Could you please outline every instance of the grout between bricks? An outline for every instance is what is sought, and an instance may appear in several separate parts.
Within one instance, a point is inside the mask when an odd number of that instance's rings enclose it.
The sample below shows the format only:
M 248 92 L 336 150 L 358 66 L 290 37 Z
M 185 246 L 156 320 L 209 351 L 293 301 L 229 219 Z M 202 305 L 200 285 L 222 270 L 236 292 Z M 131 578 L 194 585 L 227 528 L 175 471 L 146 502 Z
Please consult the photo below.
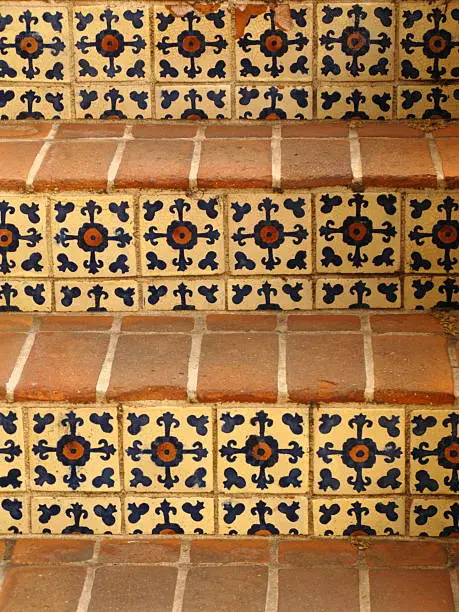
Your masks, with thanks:
M 371 612 L 370 582 L 369 575 L 369 570 L 365 560 L 365 555 L 364 550 L 358 550 L 358 573 L 359 595 L 359 602 L 360 612 Z
M 14 402 L 14 395 L 16 387 L 19 382 L 28 359 L 32 350 L 36 338 L 36 334 L 39 328 L 40 320 L 38 317 L 34 317 L 31 328 L 27 334 L 25 340 L 17 358 L 13 369 L 9 379 L 5 386 L 5 398 L 7 402 Z
M 121 324 L 122 320 L 120 316 L 115 316 L 112 323 L 112 326 L 109 332 L 110 337 L 105 357 L 99 375 L 96 385 L 96 402 L 105 402 L 115 356 L 117 346 L 121 333 Z
M 374 402 L 375 387 L 375 383 L 374 360 L 373 356 L 372 333 L 368 313 L 361 316 L 361 322 L 363 334 L 364 350 L 364 357 L 366 381 L 365 385 L 364 396 L 365 401 L 370 402 Z
M 113 157 L 107 172 L 107 186 L 106 190 L 108 193 L 113 190 L 117 174 L 123 157 L 127 142 L 130 140 L 133 140 L 132 133 L 132 125 L 126 125 L 125 128 L 122 141 L 118 143 Z
M 194 403 L 198 401 L 197 396 L 197 389 L 202 342 L 205 329 L 205 319 L 204 315 L 198 315 L 195 319 L 195 326 L 191 336 L 191 345 L 188 364 L 187 393 L 188 401 Z
M 182 612 L 185 592 L 186 582 L 190 566 L 190 558 L 191 540 L 183 540 L 181 544 L 180 558 L 179 560 L 177 577 L 173 603 L 172 612 Z
M 32 191 L 34 188 L 34 182 L 37 175 L 53 142 L 55 136 L 58 130 L 59 124 L 55 123 L 52 127 L 48 136 L 47 140 L 43 143 L 32 164 L 27 176 L 26 181 L 26 191 Z
M 277 612 L 279 601 L 279 567 L 278 556 L 279 540 L 275 538 L 271 540 L 269 545 L 270 549 L 269 554 L 270 555 L 268 569 L 268 577 L 266 597 L 265 608 L 265 612 Z
M 86 612 L 89 608 L 90 603 L 95 579 L 95 573 L 96 569 L 95 565 L 88 565 L 87 573 L 78 604 L 76 612 Z M 99 556 L 101 541 L 96 541 L 94 547 L 92 562 L 93 564 L 97 563 Z
M 427 140 L 432 161 L 436 174 L 438 188 L 445 188 L 445 179 L 441 157 L 437 147 L 435 139 L 433 137 L 432 133 L 426 133 L 425 137 Z

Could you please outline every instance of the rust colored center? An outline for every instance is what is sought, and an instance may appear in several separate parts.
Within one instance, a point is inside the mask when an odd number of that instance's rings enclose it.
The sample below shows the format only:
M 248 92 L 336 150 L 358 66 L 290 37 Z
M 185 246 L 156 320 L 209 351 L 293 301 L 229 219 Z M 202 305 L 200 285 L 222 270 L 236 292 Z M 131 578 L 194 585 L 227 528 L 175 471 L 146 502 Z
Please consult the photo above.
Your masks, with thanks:
M 252 447 L 251 452 L 252 456 L 256 459 L 265 461 L 269 459 L 272 454 L 272 450 L 270 446 L 264 442 L 261 442 L 256 444 Z
M 77 460 L 83 457 L 84 453 L 84 448 L 82 444 L 76 441 L 73 441 L 66 443 L 62 450 L 63 454 L 67 459 L 72 460 Z
M 273 35 L 268 36 L 265 41 L 266 48 L 270 51 L 275 52 L 282 48 L 282 39 L 277 35 L 273 34 Z
M 279 118 L 279 116 L 275 113 L 270 113 L 263 118 L 266 120 L 278 120 Z
M 173 231 L 173 238 L 176 244 L 185 245 L 189 243 L 192 238 L 192 234 L 190 230 L 185 226 L 177 226 Z
M 172 529 L 168 528 L 162 529 L 159 533 L 163 535 L 172 535 L 176 534 L 176 531 Z
M 450 463 L 457 464 L 459 463 L 459 445 L 458 443 L 454 443 L 449 446 L 450 447 L 445 448 L 444 453 L 445 457 Z
M 437 36 L 432 36 L 429 40 L 429 47 L 431 51 L 435 53 L 439 53 L 441 52 L 446 48 L 447 44 L 446 40 L 441 36 L 435 35 Z
M 351 49 L 358 51 L 359 50 L 364 46 L 365 42 L 366 42 L 364 37 L 360 34 L 356 32 L 355 32 L 351 34 L 350 34 L 347 39 L 347 46 Z
M 191 53 L 195 52 L 199 50 L 201 46 L 201 42 L 197 36 L 193 35 L 189 35 L 184 37 L 182 43 L 184 50 L 190 53 Z
M 368 535 L 365 531 L 361 530 L 354 530 L 356 531 L 352 531 L 352 536 L 364 536 Z
M 258 529 L 260 530 L 256 531 L 255 535 L 262 536 L 270 536 L 272 535 L 270 531 L 265 529 Z
M 103 241 L 103 237 L 100 231 L 95 228 L 91 228 L 86 230 L 83 237 L 84 242 L 89 246 L 93 247 L 97 247 L 101 245 Z
M 369 451 L 368 447 L 362 444 L 355 445 L 350 451 L 349 455 L 353 461 L 357 463 L 364 462 L 369 458 Z
M 457 230 L 454 226 L 450 225 L 445 225 L 439 230 L 438 235 L 439 239 L 445 244 L 450 244 L 456 241 L 458 236 L 457 234 Z
M 21 40 L 20 45 L 21 50 L 25 52 L 26 53 L 34 54 L 38 49 L 38 41 L 34 38 L 30 36 L 26 36 Z
M 273 226 L 264 226 L 260 231 L 260 236 L 264 243 L 269 244 L 273 243 L 277 241 L 279 237 L 279 232 L 277 228 Z
M 162 461 L 169 462 L 173 461 L 176 457 L 177 453 L 176 447 L 170 442 L 163 442 L 157 446 L 157 455 Z
M 359 222 L 355 222 L 349 225 L 348 231 L 351 238 L 356 241 L 360 241 L 364 239 L 367 233 L 367 228 L 363 223 Z
M 104 51 L 109 52 L 116 52 L 119 48 L 119 41 L 117 37 L 111 34 L 106 34 L 103 38 L 101 42 L 101 46 Z
M 0 247 L 8 247 L 12 244 L 13 240 L 13 236 L 11 231 L 7 229 L 0 229 Z

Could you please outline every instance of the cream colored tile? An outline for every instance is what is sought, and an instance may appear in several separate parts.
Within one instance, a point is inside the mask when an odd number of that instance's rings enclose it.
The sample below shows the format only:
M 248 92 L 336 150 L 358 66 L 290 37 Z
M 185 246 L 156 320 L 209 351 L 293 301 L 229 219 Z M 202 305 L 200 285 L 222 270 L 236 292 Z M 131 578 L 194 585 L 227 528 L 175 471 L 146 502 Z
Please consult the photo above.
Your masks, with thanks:
M 249 85 L 241 85 L 236 87 L 236 100 L 237 118 L 242 119 L 276 120 L 285 119 L 311 119 L 313 110 L 313 100 L 312 87 L 299 85 L 291 86 L 277 84 L 272 86 L 260 85 L 255 86 Z
M 21 311 L 25 312 L 48 311 L 52 310 L 51 291 L 51 283 L 45 280 L 37 281 L 33 279 L 25 280 L 2 279 L 0 282 L 0 312 L 10 312 Z
M 117 311 L 130 312 L 137 311 L 139 307 L 138 286 L 136 280 L 100 281 L 95 280 L 89 281 L 81 281 L 70 277 L 65 281 L 55 281 L 56 311 L 61 312 L 94 312 Z
M 77 119 L 106 119 L 110 120 L 127 119 L 149 119 L 152 115 L 151 87 L 147 84 L 131 85 L 117 85 L 81 84 L 74 87 L 75 97 L 75 110 Z
M 31 500 L 32 533 L 71 534 L 88 535 L 117 534 L 121 534 L 121 503 L 118 497 L 59 497 L 55 496 L 49 497 L 35 496 Z
M 192 496 L 184 497 L 170 497 L 166 499 L 164 496 L 157 498 L 141 496 L 127 496 L 125 501 L 126 523 L 126 531 L 130 534 L 159 534 L 163 535 L 184 534 L 211 534 L 215 533 L 214 524 L 213 498 L 201 498 Z
M 156 119 L 183 119 L 190 120 L 213 119 L 231 119 L 231 86 L 218 83 L 211 85 L 176 85 L 169 82 L 155 88 Z
M 8 409 L 5 408 L 0 411 L 0 491 L 3 493 L 13 490 L 25 490 L 27 478 L 25 468 L 25 451 L 22 408 Z
M 325 277 L 316 279 L 316 309 L 338 309 L 343 308 L 356 309 L 379 308 L 401 308 L 400 281 L 399 277 L 374 277 L 348 278 L 342 277 Z
M 159 278 L 143 283 L 143 299 L 144 297 L 143 309 L 148 310 L 171 310 L 178 311 L 182 310 L 186 311 L 191 310 L 225 310 L 225 285 L 224 280 L 213 278 L 200 279 L 198 280 L 190 277 L 183 280 L 174 280 Z
M 409 118 L 426 119 L 434 119 L 438 118 L 447 119 L 459 118 L 459 108 L 458 101 L 459 89 L 457 85 L 446 86 L 420 85 L 417 83 L 407 83 L 397 88 L 397 98 L 398 102 L 397 113 L 397 118 L 402 119 Z
M 425 536 L 457 538 L 459 534 L 459 504 L 453 497 L 445 498 L 438 498 L 434 497 L 426 498 L 422 498 L 414 497 L 411 502 L 410 519 L 410 536 Z
M 322 119 L 369 119 L 374 120 L 391 119 L 393 114 L 394 98 L 394 93 L 392 85 L 376 85 L 350 86 L 338 84 L 328 84 L 323 86 L 319 86 L 317 90 L 317 118 Z
M 456 309 L 459 302 L 459 285 L 455 277 L 432 276 L 406 276 L 404 280 L 405 287 L 404 298 L 404 307 L 409 310 L 414 309 L 419 310 L 435 308 L 448 309 Z
M 70 86 L 64 85 L 56 85 L 51 83 L 47 85 L 23 86 L 13 86 L 4 88 L 0 93 L 0 101 L 1 107 L 0 120 L 9 120 L 68 119 L 71 117 L 71 103 Z
M 0 533 L 8 535 L 19 534 L 27 534 L 29 531 L 29 512 L 28 507 L 29 505 L 27 496 L 3 495 L 0 498 Z
M 260 310 L 268 311 L 291 310 L 297 309 L 308 310 L 312 309 L 312 282 L 305 277 L 289 277 L 285 276 L 280 278 L 272 277 L 247 277 L 229 278 L 227 282 L 228 310 Z

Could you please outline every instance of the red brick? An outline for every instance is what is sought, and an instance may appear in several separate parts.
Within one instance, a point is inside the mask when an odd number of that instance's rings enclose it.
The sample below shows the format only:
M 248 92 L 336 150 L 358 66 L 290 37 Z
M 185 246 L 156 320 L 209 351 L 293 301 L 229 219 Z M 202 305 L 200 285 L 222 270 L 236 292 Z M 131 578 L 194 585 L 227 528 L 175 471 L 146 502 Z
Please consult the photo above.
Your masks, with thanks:
M 25 189 L 28 174 L 36 157 L 42 146 L 42 143 L 38 141 L 32 142 L 0 142 L 0 189 L 4 190 L 21 191 Z
M 396 403 L 433 404 L 452 403 L 454 399 L 452 374 L 447 351 L 447 342 L 445 338 L 439 336 L 399 335 L 386 334 L 380 336 L 374 335 L 372 339 L 375 377 L 375 401 L 379 402 Z
M 358 555 L 357 548 L 348 542 L 337 540 L 319 540 L 299 541 L 288 540 L 280 543 L 278 554 L 279 563 L 283 564 L 299 566 L 336 565 L 348 567 L 356 564 Z
M 214 331 L 275 331 L 277 324 L 277 318 L 275 315 L 253 314 L 230 314 L 222 313 L 220 314 L 209 314 L 206 319 L 207 329 Z
M 139 124 L 134 125 L 132 132 L 135 138 L 159 139 L 164 138 L 170 139 L 171 138 L 193 138 L 196 134 L 198 128 L 194 125 L 171 125 L 169 121 L 168 124 L 157 125 Z
M 287 339 L 287 381 L 289 396 L 291 400 L 303 403 L 323 401 L 337 402 L 354 401 L 360 401 L 364 400 L 365 376 L 363 337 L 359 334 L 352 335 L 346 334 L 318 334 L 316 335 L 289 335 Z
M 203 336 L 197 391 L 199 401 L 216 402 L 220 401 L 263 402 L 275 402 L 277 398 L 277 380 L 278 346 L 277 335 L 270 333 L 258 334 L 236 333 L 229 335 L 216 333 Z
M 191 338 L 185 335 L 163 334 L 157 334 L 145 335 L 137 334 L 135 335 L 123 335 L 119 339 L 114 359 L 107 397 L 112 400 L 181 399 L 186 399 L 188 364 L 191 345 Z
M 113 323 L 113 316 L 98 315 L 91 313 L 92 314 L 74 315 L 46 315 L 40 319 L 40 331 L 109 331 Z
M 361 322 L 359 317 L 352 315 L 323 314 L 325 315 L 290 315 L 288 318 L 288 330 L 295 331 L 359 331 L 361 328 Z
M 131 332 L 189 332 L 193 330 L 195 322 L 193 317 L 170 315 L 138 316 L 133 315 L 122 318 L 122 331 Z
M 6 541 L 2 540 L 0 540 L 0 560 L 3 560 L 5 557 L 6 545 Z
M 269 560 L 269 544 L 267 540 L 257 539 L 253 538 L 234 541 L 230 539 L 217 539 L 193 540 L 191 548 L 191 563 L 267 563 Z
M 282 163 L 281 184 L 283 188 L 297 188 L 341 185 L 340 186 L 352 185 L 352 173 L 350 159 L 350 145 L 347 139 L 340 140 L 334 139 L 291 139 L 282 140 Z
M 13 563 L 22 564 L 39 564 L 48 563 L 57 564 L 87 561 L 93 557 L 94 541 L 89 540 L 67 539 L 37 539 L 27 538 L 16 541 L 13 551 L 12 559 Z
M 62 139 L 85 138 L 109 138 L 122 137 L 126 128 L 123 124 L 105 123 L 101 124 L 87 123 L 78 122 L 80 123 L 66 123 L 59 125 L 55 138 L 57 140 Z
M 96 397 L 96 386 L 101 367 L 105 358 L 109 340 L 108 334 L 62 332 L 58 333 L 48 332 L 38 332 L 31 353 L 24 368 L 22 376 L 15 390 L 15 400 L 20 401 L 30 400 L 59 401 L 92 402 Z
M 6 394 L 6 385 L 11 375 L 22 347 L 26 339 L 26 335 L 22 333 L 14 333 L 2 332 L 0 335 L 0 352 L 1 356 L 0 363 L 0 399 L 4 399 Z
M 416 541 L 411 542 L 407 541 L 399 542 L 375 542 L 373 541 L 365 552 L 366 563 L 371 567 L 385 566 L 398 567 L 421 566 L 446 566 L 447 562 L 447 555 L 445 546 L 439 543 Z
M 115 187 L 120 188 L 161 188 L 188 189 L 191 161 L 195 143 L 189 140 L 157 140 L 140 140 L 127 143 L 115 181 Z
M 439 129 L 433 131 L 432 134 L 435 138 L 454 137 L 459 138 L 459 121 L 454 123 L 446 124 L 445 126 Z
M 439 151 L 442 163 L 443 171 L 446 183 L 449 187 L 459 187 L 459 138 L 455 138 L 456 139 L 440 140 L 436 141 L 438 151 Z
M 253 188 L 272 187 L 272 181 L 271 144 L 269 140 L 246 140 L 229 139 L 224 141 L 214 140 L 205 140 L 202 144 L 200 166 L 198 174 L 198 186 L 204 188 Z
M 42 139 L 47 137 L 53 125 L 49 124 L 36 122 L 35 124 L 29 124 L 21 123 L 17 124 L 1 125 L 0 128 L 0 139 Z
M 100 563 L 115 563 L 119 564 L 136 563 L 174 563 L 178 561 L 179 557 L 181 544 L 180 540 L 140 540 L 136 537 L 131 539 L 106 539 L 102 541 L 98 558 Z
M 311 122 L 300 124 L 282 124 L 281 131 L 282 138 L 347 138 L 349 134 L 349 125 L 345 122 L 333 122 Z
M 415 333 L 442 333 L 443 329 L 438 319 L 429 314 L 416 314 L 394 314 L 370 315 L 370 325 L 373 332 L 380 333 L 396 332 Z
M 29 315 L 22 314 L 16 313 L 2 313 L 0 316 L 0 331 L 27 331 L 31 328 L 33 321 L 33 316 Z
M 374 123 L 366 122 L 358 127 L 358 135 L 361 137 L 374 137 L 397 138 L 424 138 L 426 133 L 422 130 L 414 128 L 406 124 L 399 122 L 392 123 L 379 121 Z
M 272 134 L 272 129 L 270 126 L 262 125 L 213 125 L 206 128 L 205 134 L 206 138 L 271 138 Z

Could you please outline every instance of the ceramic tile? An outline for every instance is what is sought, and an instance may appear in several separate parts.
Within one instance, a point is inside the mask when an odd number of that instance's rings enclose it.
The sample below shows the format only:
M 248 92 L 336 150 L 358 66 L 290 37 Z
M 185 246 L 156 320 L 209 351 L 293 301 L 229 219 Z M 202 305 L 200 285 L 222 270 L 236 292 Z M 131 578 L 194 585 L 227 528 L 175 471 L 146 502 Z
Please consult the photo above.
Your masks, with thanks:
M 454 37 L 457 30 L 459 3 L 449 3 L 444 6 L 433 6 L 420 2 L 414 4 L 399 6 L 400 48 L 400 75 L 402 79 L 447 79 L 459 77 L 458 57 L 454 50 L 459 46 L 459 42 L 455 42 Z
M 141 200 L 140 233 L 142 237 L 141 244 L 142 268 L 143 274 L 147 276 L 164 276 L 208 274 L 218 274 L 224 272 L 223 209 L 223 203 L 220 197 L 207 194 L 202 197 L 178 197 L 174 195 L 161 194 L 159 200 L 153 197 Z
M 0 197 L 0 278 L 7 276 L 41 277 L 49 275 L 48 256 L 48 250 L 46 244 L 46 201 L 40 197 L 28 197 L 4 195 Z
M 302 496 L 292 497 L 280 497 L 267 496 L 263 497 L 229 498 L 219 497 L 219 534 L 228 535 L 257 535 L 261 536 L 280 535 L 308 535 L 308 507 L 307 498 Z
M 133 280 L 127 281 L 76 281 L 72 278 L 65 281 L 55 281 L 56 311 L 61 312 L 81 312 L 138 311 L 138 289 L 137 282 Z
M 75 87 L 75 111 L 77 119 L 147 119 L 152 117 L 152 107 L 150 86 L 140 84 L 136 86 L 124 85 L 113 86 L 101 85 L 92 85 L 88 86 L 80 85 Z
M 270 493 L 305 493 L 308 487 L 308 410 L 303 408 L 293 408 L 286 410 L 276 408 L 268 411 L 254 408 L 224 408 L 217 411 L 219 456 L 217 461 L 218 469 L 218 487 L 221 492 L 240 493 L 253 493 L 264 490 Z
M 120 490 L 117 445 L 117 433 L 118 429 L 116 408 L 97 409 L 89 408 L 78 408 L 77 412 L 69 408 L 62 409 L 50 408 L 30 408 L 29 413 L 31 489 L 42 491 L 76 491 L 111 492 Z
M 24 490 L 26 487 L 25 481 L 26 477 L 24 456 L 25 452 L 24 438 L 22 418 L 22 412 L 20 408 L 13 409 L 15 410 L 5 409 L 0 410 L 0 490 L 2 493 L 12 490 Z
M 352 119 L 375 120 L 391 119 L 393 111 L 393 87 L 389 85 L 366 85 L 359 87 L 326 84 L 328 85 L 318 87 L 317 94 L 317 118 L 322 119 L 341 119 L 348 120 Z
M 411 85 L 398 87 L 397 97 L 398 101 L 397 118 L 402 119 L 408 119 L 412 118 L 421 119 L 434 119 L 436 118 L 449 119 L 459 118 L 459 87 L 455 86 L 438 86 L 434 87 L 427 85 Z
M 215 533 L 214 524 L 213 498 L 202 498 L 190 496 L 186 497 L 157 498 L 141 496 L 127 496 L 125 501 L 126 515 L 126 531 L 130 534 L 153 534 L 160 535 L 187 534 L 211 534 Z
M 314 493 L 319 494 L 372 494 L 403 493 L 405 487 L 404 428 L 404 411 L 400 409 L 346 409 L 329 407 L 315 410 L 314 419 Z
M 430 494 L 459 494 L 459 413 L 451 410 L 421 410 L 413 412 L 411 418 L 411 493 Z
M 169 6 L 155 5 L 154 20 L 155 54 L 155 73 L 158 81 L 167 81 L 169 85 L 176 81 L 192 82 L 229 80 L 231 21 L 226 4 L 214 5 L 199 4 L 194 7 L 187 5 L 181 7 L 177 5 Z
M 392 193 L 358 193 L 328 192 L 316 195 L 316 228 L 317 270 L 323 272 L 355 273 L 360 271 L 364 273 L 394 272 L 400 269 L 400 204 L 398 194 Z
M 290 277 L 274 278 L 276 277 L 262 278 L 243 277 L 245 278 L 230 278 L 227 282 L 228 310 L 292 310 L 296 309 L 307 310 L 312 309 L 312 282 L 306 278 Z
M 213 457 L 211 409 L 195 407 L 197 409 L 183 409 L 145 408 L 135 412 L 126 408 L 124 413 L 123 442 L 125 453 L 124 465 L 125 475 L 125 488 L 139 492 L 148 491 L 160 492 L 189 493 L 197 491 L 208 492 L 213 490 Z
M 150 80 L 150 51 L 149 14 L 147 5 L 137 4 L 131 8 L 127 4 L 107 7 L 101 5 L 89 5 L 74 6 L 73 19 L 73 33 L 75 44 L 74 48 L 76 79 L 82 81 L 100 80 L 127 81 Z
M 351 498 L 313 499 L 314 536 L 379 536 L 383 535 L 392 536 L 405 534 L 405 502 L 403 498 L 383 498 L 379 499 L 369 498 L 362 498 L 357 501 Z
M 312 87 L 306 86 L 262 85 L 248 86 L 238 86 L 236 98 L 237 118 L 242 119 L 277 120 L 282 119 L 311 119 L 313 110 Z
M 32 497 L 31 504 L 32 533 L 69 534 L 89 535 L 116 534 L 121 534 L 121 504 L 118 497 L 58 497 Z
M 459 503 L 451 498 L 447 499 L 431 498 L 424 499 L 414 497 L 411 503 L 410 522 L 410 536 L 422 536 L 445 537 L 457 538 L 459 535 Z
M 135 242 L 133 236 L 134 225 L 132 197 L 126 195 L 110 197 L 93 194 L 93 199 L 87 196 L 68 199 L 60 199 L 52 203 L 53 262 L 55 275 L 62 277 L 102 276 L 119 277 L 131 276 L 137 274 L 136 265 Z
M 459 284 L 456 278 L 452 277 L 428 276 L 420 277 L 406 276 L 404 282 L 405 286 L 404 295 L 404 307 L 407 309 L 421 310 L 434 308 L 447 309 L 459 309 Z
M 185 119 L 189 120 L 206 119 L 226 119 L 231 118 L 231 89 L 229 85 L 217 84 L 211 85 L 200 85 L 192 87 L 181 85 L 172 85 L 168 83 L 161 86 L 155 87 L 156 119 Z
M 431 273 L 454 274 L 459 271 L 458 261 L 459 231 L 459 192 L 449 192 L 447 193 L 410 193 L 406 194 L 406 270 L 415 273 Z
M 9 535 L 16 534 L 25 534 L 29 532 L 28 523 L 28 499 L 24 496 L 19 496 L 12 495 L 8 496 L 0 496 L 0 533 Z
M 63 85 L 53 85 L 24 86 L 13 86 L 0 89 L 0 120 L 9 120 L 69 119 L 71 115 L 70 87 Z
M 67 10 L 65 6 L 16 6 L 8 5 L 0 5 L 0 51 L 2 58 L 0 62 L 0 78 L 5 80 L 46 82 L 51 81 L 68 81 L 70 77 L 69 70 L 69 33 Z
M 238 193 L 229 195 L 228 220 L 229 252 L 231 273 L 247 275 L 254 274 L 307 274 L 311 272 L 311 196 L 303 192 L 289 193 L 288 197 L 277 194 L 252 194 Z
M 143 284 L 144 310 L 151 310 L 225 310 L 225 286 L 223 280 L 213 278 L 196 280 L 187 278 L 186 281 L 162 279 L 152 280 Z
M 394 35 L 393 4 L 382 2 L 380 3 L 345 4 L 318 4 L 318 34 L 319 42 L 317 63 L 319 78 L 324 81 L 381 80 L 393 79 Z
M 48 281 L 37 282 L 32 279 L 27 281 L 23 280 L 14 280 L 0 281 L 0 313 L 20 311 L 28 312 L 37 311 L 50 311 L 52 307 L 51 287 Z
M 400 281 L 399 277 L 367 277 L 363 276 L 359 278 L 348 278 L 342 277 L 328 278 L 318 278 L 316 282 L 316 309 L 323 309 L 331 308 L 336 309 L 344 308 L 353 309 L 384 308 L 401 308 Z
M 312 4 L 281 4 L 276 7 L 249 5 L 235 7 L 236 41 L 235 45 L 237 70 L 236 75 L 237 80 L 261 80 L 270 81 L 274 79 L 299 81 L 312 80 Z

